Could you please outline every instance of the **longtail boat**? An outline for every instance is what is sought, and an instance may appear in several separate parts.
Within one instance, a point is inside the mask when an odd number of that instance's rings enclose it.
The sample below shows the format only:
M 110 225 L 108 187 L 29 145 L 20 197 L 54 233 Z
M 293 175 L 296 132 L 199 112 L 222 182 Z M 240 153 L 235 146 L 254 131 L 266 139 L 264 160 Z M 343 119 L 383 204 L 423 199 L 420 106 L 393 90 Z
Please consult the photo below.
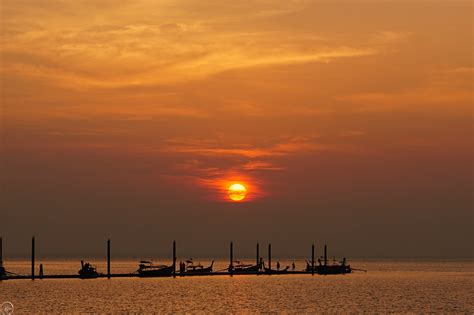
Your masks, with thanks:
M 84 261 L 81 261 L 81 268 L 78 272 L 79 274 L 79 278 L 84 279 L 97 278 L 99 275 L 95 267 L 89 263 L 88 262 L 84 263 Z
M 175 266 L 173 265 L 169 266 L 165 265 L 154 265 L 152 262 L 148 261 L 140 261 L 139 268 L 137 271 L 140 277 L 151 277 L 166 276 L 170 276 L 172 275 L 174 270 L 175 270 Z
M 236 274 L 249 274 L 258 273 L 261 269 L 262 266 L 259 264 L 255 265 L 247 264 L 242 264 L 240 263 L 236 265 L 230 265 L 228 269 L 229 272 Z
M 282 274 L 287 273 L 290 267 L 288 266 L 287 266 L 283 269 L 271 269 L 264 266 L 264 269 L 265 273 L 272 274 Z
M 332 265 L 329 265 L 326 258 L 323 264 L 319 258 L 318 260 L 318 265 L 314 267 L 314 273 L 321 275 L 330 275 L 343 274 L 347 274 L 352 272 L 352 270 L 351 266 L 346 264 L 346 258 L 344 258 L 341 262 L 337 263 L 333 263 Z M 312 267 L 310 263 L 306 261 L 307 266 L 305 271 L 310 272 L 312 271 Z
M 186 261 L 186 263 L 187 263 L 185 272 L 188 273 L 208 273 L 212 272 L 214 261 L 212 261 L 210 265 L 207 267 L 205 267 L 199 263 L 197 264 L 193 264 L 195 263 L 191 260 Z
M 0 261 L 0 279 L 3 279 L 7 277 L 7 273 L 6 270 L 1 263 Z

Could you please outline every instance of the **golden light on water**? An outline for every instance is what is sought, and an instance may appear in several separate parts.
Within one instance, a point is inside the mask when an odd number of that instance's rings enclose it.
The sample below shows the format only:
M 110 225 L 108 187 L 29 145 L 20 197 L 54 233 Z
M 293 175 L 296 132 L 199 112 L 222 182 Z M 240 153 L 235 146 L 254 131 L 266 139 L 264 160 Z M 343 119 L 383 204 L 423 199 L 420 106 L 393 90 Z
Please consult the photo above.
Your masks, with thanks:
M 230 185 L 228 189 L 228 194 L 229 198 L 233 201 L 241 201 L 245 198 L 247 194 L 247 190 L 245 186 L 239 183 L 235 183 L 235 184 Z

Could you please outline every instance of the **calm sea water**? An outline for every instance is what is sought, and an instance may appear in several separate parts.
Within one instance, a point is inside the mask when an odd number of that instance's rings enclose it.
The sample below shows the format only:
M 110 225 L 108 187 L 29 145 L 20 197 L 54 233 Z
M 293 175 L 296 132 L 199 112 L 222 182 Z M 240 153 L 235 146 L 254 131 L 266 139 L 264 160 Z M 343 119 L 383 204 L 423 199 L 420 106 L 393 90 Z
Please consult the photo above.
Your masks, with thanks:
M 437 312 L 474 313 L 474 263 L 470 261 L 452 261 L 448 262 L 432 261 L 403 261 L 399 262 L 377 261 L 351 261 L 353 267 L 367 269 L 368 273 L 360 272 L 341 276 L 279 275 L 265 276 L 224 276 L 177 278 L 152 278 L 148 279 L 130 278 L 98 279 L 83 280 L 77 279 L 14 280 L 0 281 L 0 304 L 6 301 L 12 302 L 15 308 L 15 314 L 38 313 L 148 313 L 156 312 L 169 313 L 303 313 L 338 312 Z M 77 260 L 43 261 L 45 273 L 76 273 L 80 266 Z M 136 270 L 137 261 L 112 261 L 112 273 L 130 272 Z M 27 274 L 30 270 L 29 261 L 7 261 L 5 267 L 11 272 Z M 105 272 L 105 262 L 93 261 L 100 271 Z M 225 268 L 227 261 L 220 261 L 215 264 L 215 270 Z M 304 269 L 304 261 L 296 261 L 297 269 Z M 287 261 L 281 261 L 282 267 L 292 263 Z M 202 264 L 207 265 L 207 261 L 203 260 Z

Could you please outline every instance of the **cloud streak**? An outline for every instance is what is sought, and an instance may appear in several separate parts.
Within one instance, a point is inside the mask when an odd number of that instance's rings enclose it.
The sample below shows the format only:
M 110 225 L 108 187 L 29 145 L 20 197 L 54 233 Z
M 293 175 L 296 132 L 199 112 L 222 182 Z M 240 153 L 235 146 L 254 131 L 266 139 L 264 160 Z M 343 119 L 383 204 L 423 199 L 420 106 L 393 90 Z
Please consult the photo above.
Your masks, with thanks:
M 144 1 L 138 7 L 128 4 L 130 12 L 121 23 L 117 23 L 116 12 L 106 1 L 103 5 L 107 8 L 100 17 L 101 24 L 82 24 L 83 18 L 88 13 L 87 5 L 65 5 L 67 9 L 78 13 L 68 21 L 53 13 L 45 13 L 32 2 L 24 9 L 30 12 L 27 25 L 23 15 L 17 14 L 13 20 L 11 13 L 24 5 L 8 2 L 5 8 L 4 35 L 1 48 L 4 61 L 1 67 L 3 73 L 51 80 L 55 85 L 71 87 L 85 85 L 108 87 L 135 84 L 167 84 L 197 79 L 233 69 L 314 62 L 327 62 L 334 59 L 377 55 L 382 47 L 400 38 L 389 32 L 379 39 L 368 36 L 365 43 L 335 43 L 332 39 L 312 34 L 302 34 L 258 26 L 268 19 L 284 15 L 304 8 L 304 2 L 289 2 L 277 11 L 264 2 L 253 4 L 252 9 L 258 13 L 253 16 L 243 13 L 250 7 L 244 6 L 237 13 L 226 11 L 227 16 L 214 19 L 174 8 L 169 11 L 170 3 L 159 4 Z M 241 24 L 239 28 L 222 27 L 244 17 L 256 25 L 256 30 Z M 152 22 L 141 15 L 144 9 L 162 13 Z
M 295 155 L 306 154 L 313 154 L 319 151 L 345 151 L 341 146 L 325 145 L 319 143 L 319 136 L 312 135 L 308 136 L 284 137 L 272 139 L 271 143 L 259 145 L 237 144 L 223 144 L 224 140 L 216 141 L 205 139 L 170 139 L 160 149 L 149 149 L 145 151 L 146 154 L 155 153 L 172 156 L 179 161 L 174 167 L 187 178 L 192 178 L 195 183 L 218 197 L 222 200 L 226 199 L 226 189 L 231 183 L 242 182 L 250 186 L 253 193 L 253 199 L 258 199 L 268 194 L 263 187 L 265 176 L 260 176 L 264 173 L 285 171 L 286 167 L 282 159 L 290 158 Z

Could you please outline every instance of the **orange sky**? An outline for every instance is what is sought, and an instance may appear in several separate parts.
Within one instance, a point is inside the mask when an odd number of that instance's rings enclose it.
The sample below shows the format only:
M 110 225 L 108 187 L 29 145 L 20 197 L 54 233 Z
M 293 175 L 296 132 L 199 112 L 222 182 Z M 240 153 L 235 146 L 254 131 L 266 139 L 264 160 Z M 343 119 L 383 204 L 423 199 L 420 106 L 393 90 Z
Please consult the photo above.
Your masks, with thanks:
M 418 255 L 440 255 L 465 256 L 472 221 L 473 53 L 472 1 L 371 1 L 222 1 L 2 0 L 1 5 L 1 106 L 3 211 L 11 224 L 1 227 L 10 238 L 19 239 L 36 231 L 54 240 L 56 235 L 70 231 L 72 241 L 86 225 L 94 238 L 108 233 L 125 238 L 123 230 L 148 238 L 143 225 L 129 222 L 131 217 L 143 222 L 181 221 L 159 227 L 167 237 L 179 230 L 185 243 L 200 229 L 207 230 L 197 240 L 210 243 L 215 235 L 229 232 L 229 237 L 244 242 L 272 236 L 291 250 L 290 240 L 325 239 L 349 253 L 368 255 Z M 248 202 L 237 205 L 225 202 L 226 183 L 241 181 L 249 186 Z M 241 217 L 253 216 L 254 223 L 237 222 L 230 232 L 224 227 L 236 212 Z M 91 227 L 81 212 L 88 208 L 97 222 Z M 66 245 L 52 241 L 51 252 L 59 252 Z M 410 248 L 400 248 L 400 239 L 414 240 Z M 344 242 L 347 237 L 364 246 L 358 249 Z M 269 216 L 276 216 L 272 224 L 267 222 Z

